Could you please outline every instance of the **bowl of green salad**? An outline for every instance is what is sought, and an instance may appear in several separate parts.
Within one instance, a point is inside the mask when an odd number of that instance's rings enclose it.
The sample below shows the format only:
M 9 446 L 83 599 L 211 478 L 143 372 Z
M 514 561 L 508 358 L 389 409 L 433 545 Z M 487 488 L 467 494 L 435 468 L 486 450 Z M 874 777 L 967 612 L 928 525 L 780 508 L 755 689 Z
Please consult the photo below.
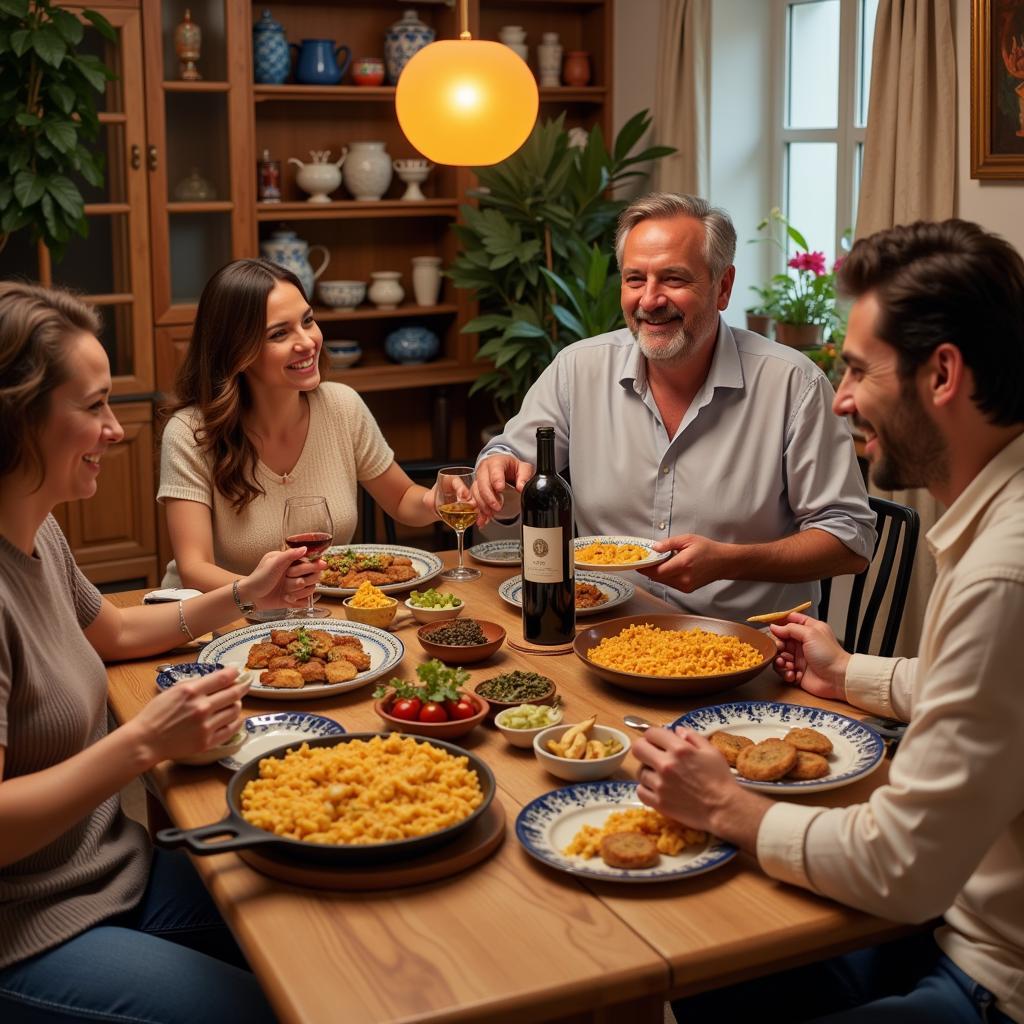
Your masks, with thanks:
M 424 591 L 413 590 L 405 605 L 412 613 L 417 622 L 427 624 L 457 618 L 465 608 L 464 601 L 451 593 L 437 591 L 433 587 Z

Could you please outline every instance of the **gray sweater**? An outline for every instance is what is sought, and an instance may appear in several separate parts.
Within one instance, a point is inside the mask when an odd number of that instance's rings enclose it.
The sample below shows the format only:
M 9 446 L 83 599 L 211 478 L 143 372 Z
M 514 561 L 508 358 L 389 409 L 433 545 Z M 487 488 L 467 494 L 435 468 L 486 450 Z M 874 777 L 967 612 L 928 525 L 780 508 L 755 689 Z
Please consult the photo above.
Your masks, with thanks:
M 0 536 L 0 745 L 6 748 L 3 776 L 7 779 L 40 771 L 68 759 L 107 733 L 107 678 L 103 663 L 82 632 L 98 615 L 102 597 L 81 573 L 55 520 L 49 516 L 36 535 L 34 555 L 28 556 Z M 0 968 L 57 945 L 110 916 L 133 908 L 142 896 L 148 876 L 150 848 L 143 828 L 123 816 L 116 793 L 53 842 L 14 864 L 0 868 Z

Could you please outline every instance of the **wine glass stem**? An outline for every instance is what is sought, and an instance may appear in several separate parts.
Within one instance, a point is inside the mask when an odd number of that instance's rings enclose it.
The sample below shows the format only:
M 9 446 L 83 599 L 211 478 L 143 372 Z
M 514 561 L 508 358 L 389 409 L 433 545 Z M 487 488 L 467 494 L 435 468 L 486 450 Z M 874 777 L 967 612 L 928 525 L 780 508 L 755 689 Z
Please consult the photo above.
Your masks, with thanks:
M 464 530 L 456 529 L 458 544 L 458 568 L 460 571 L 464 568 L 463 561 Z

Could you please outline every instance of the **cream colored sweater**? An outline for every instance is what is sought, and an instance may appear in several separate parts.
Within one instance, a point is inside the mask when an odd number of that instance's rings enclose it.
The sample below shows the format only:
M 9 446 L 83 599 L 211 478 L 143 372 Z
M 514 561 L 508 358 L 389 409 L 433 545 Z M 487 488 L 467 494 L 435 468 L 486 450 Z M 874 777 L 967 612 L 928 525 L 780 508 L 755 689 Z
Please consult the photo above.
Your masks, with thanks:
M 171 498 L 200 502 L 211 508 L 215 564 L 239 576 L 250 573 L 264 553 L 283 547 L 283 515 L 286 498 L 294 495 L 325 495 L 334 525 L 334 544 L 350 542 L 358 520 L 357 482 L 376 478 L 388 468 L 394 457 L 369 409 L 355 391 L 344 384 L 327 382 L 308 394 L 311 412 L 307 437 L 302 453 L 291 472 L 283 477 L 259 462 L 256 468 L 256 481 L 266 490 L 239 513 L 213 486 L 212 457 L 196 443 L 195 435 L 203 420 L 194 406 L 181 410 L 169 420 L 162 438 L 159 502 Z M 176 566 L 172 560 L 162 583 L 166 587 L 182 585 Z

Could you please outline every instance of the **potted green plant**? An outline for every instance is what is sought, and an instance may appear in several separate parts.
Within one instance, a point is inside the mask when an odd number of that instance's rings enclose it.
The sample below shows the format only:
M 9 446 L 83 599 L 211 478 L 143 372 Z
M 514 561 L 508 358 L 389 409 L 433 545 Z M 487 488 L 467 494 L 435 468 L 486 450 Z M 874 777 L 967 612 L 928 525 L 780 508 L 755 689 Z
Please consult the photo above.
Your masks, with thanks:
M 776 291 L 775 286 L 770 282 L 762 287 L 752 286 L 750 290 L 754 292 L 757 297 L 757 302 L 745 310 L 747 329 L 767 337 L 771 337 Z
M 457 287 L 475 291 L 481 313 L 461 329 L 482 336 L 478 358 L 493 361 L 493 368 L 481 374 L 470 391 L 488 391 L 502 420 L 516 412 L 528 388 L 561 348 L 575 340 L 622 326 L 618 271 L 611 256 L 616 220 L 627 201 L 611 198 L 612 189 L 628 179 L 644 175 L 635 166 L 675 152 L 671 147 L 655 146 L 633 153 L 651 122 L 644 110 L 625 123 L 609 151 L 600 128 L 564 130 L 564 115 L 538 125 L 522 148 L 501 164 L 477 170 L 480 187 L 469 193 L 479 204 L 462 206 L 462 223 L 456 228 L 461 250 L 447 272 Z
M 45 0 L 0 0 L 0 137 L 0 250 L 13 232 L 29 227 L 59 261 L 73 232 L 85 237 L 88 229 L 83 200 L 76 178 L 97 187 L 103 184 L 103 158 L 87 145 L 98 138 L 100 129 L 96 108 L 96 93 L 102 93 L 115 74 L 95 55 L 75 51 L 84 38 L 84 24 L 76 15 Z M 108 41 L 116 42 L 116 34 L 106 17 L 93 10 L 81 10 L 81 17 L 89 21 Z

